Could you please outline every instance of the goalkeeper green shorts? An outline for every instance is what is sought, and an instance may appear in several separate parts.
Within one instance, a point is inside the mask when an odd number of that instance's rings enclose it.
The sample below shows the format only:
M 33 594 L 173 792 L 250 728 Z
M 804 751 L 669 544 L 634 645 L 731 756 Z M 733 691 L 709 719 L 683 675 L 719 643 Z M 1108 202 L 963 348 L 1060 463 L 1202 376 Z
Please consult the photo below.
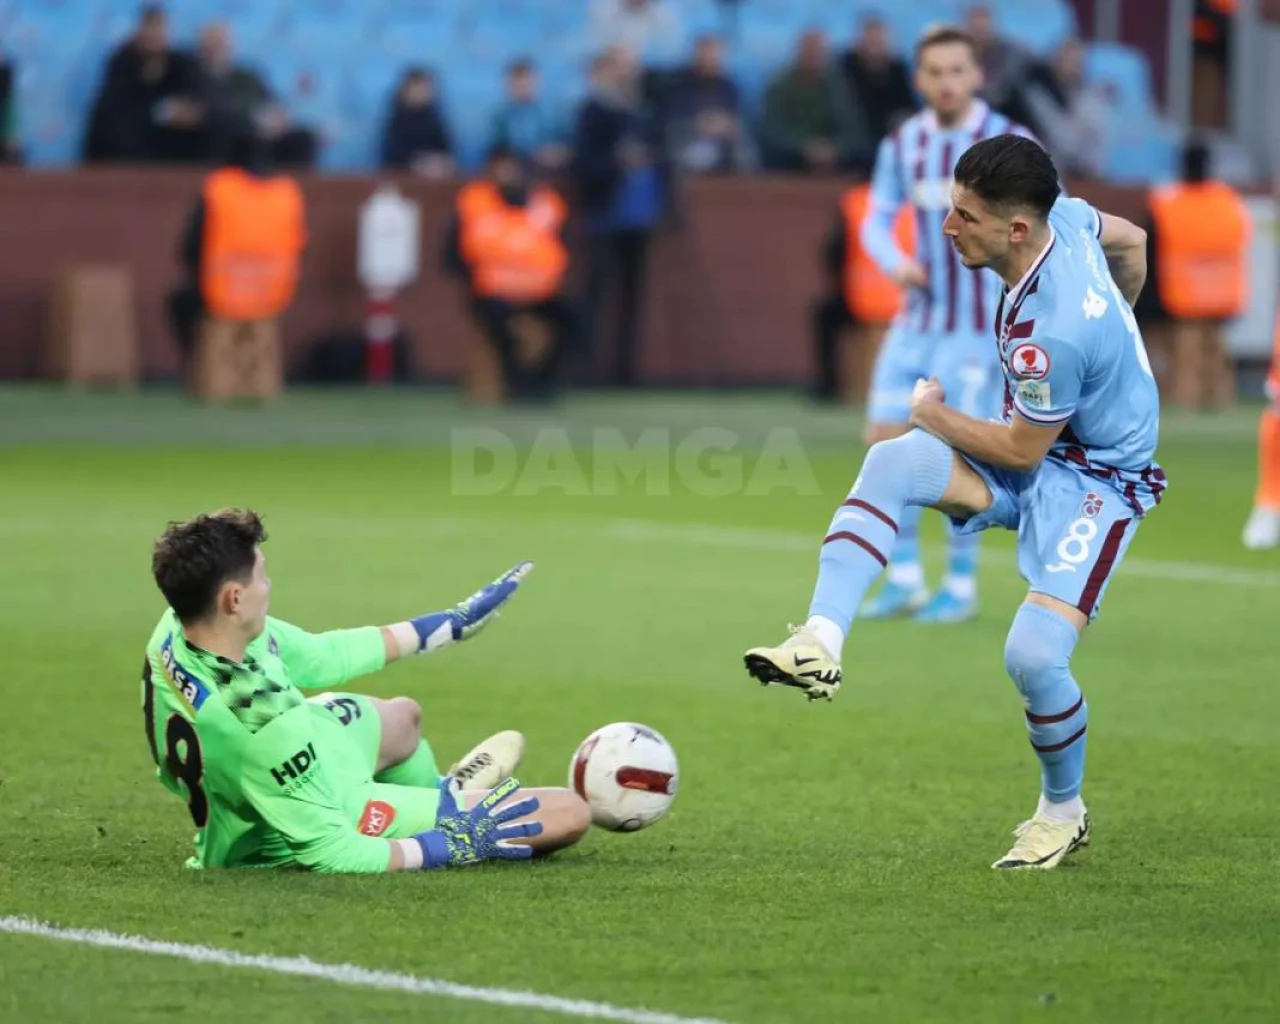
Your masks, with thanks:
M 328 714 L 316 714 L 316 728 L 323 736 L 325 750 L 331 754 L 329 767 L 343 794 L 343 800 L 352 823 L 362 834 L 387 838 L 406 838 L 435 827 L 439 803 L 439 788 L 422 788 L 374 781 L 381 738 L 381 718 L 371 698 L 353 693 L 324 693 L 308 698 L 308 703 L 322 707 Z

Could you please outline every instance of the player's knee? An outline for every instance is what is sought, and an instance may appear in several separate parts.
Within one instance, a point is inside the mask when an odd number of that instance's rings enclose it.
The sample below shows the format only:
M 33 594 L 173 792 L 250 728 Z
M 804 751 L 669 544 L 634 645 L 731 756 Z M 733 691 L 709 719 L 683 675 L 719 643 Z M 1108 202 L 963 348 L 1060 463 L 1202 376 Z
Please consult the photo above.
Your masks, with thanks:
M 384 703 L 381 707 L 383 733 L 382 738 L 383 759 L 390 764 L 397 764 L 411 756 L 417 749 L 421 734 L 421 707 L 415 700 L 405 697 L 398 697 Z
M 931 504 L 941 498 L 950 476 L 952 461 L 952 452 L 943 442 L 918 428 L 907 433 L 872 445 L 864 460 L 861 479 L 874 480 L 901 496 L 908 504 Z
M 1006 671 L 1024 697 L 1029 696 L 1038 689 L 1051 684 L 1060 674 L 1068 671 L 1068 654 L 1048 636 L 1020 617 L 1016 617 L 1007 637 L 1004 654 Z
M 586 834 L 592 823 L 589 808 L 585 800 L 569 789 L 549 790 L 543 798 L 541 819 L 544 827 L 543 839 L 539 845 L 545 848 L 562 848 L 576 843 Z

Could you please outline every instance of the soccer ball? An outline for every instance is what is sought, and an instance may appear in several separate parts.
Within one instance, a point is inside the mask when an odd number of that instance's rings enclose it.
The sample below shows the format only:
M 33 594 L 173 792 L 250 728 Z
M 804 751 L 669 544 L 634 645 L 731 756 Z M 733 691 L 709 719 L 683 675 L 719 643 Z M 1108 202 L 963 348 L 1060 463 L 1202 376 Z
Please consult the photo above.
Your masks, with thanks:
M 610 831 L 633 832 L 653 824 L 666 813 L 674 799 L 678 784 L 678 767 L 675 752 L 665 738 L 651 728 L 640 724 L 622 722 L 603 726 L 586 738 L 574 754 L 569 771 L 569 786 L 588 803 L 594 825 Z

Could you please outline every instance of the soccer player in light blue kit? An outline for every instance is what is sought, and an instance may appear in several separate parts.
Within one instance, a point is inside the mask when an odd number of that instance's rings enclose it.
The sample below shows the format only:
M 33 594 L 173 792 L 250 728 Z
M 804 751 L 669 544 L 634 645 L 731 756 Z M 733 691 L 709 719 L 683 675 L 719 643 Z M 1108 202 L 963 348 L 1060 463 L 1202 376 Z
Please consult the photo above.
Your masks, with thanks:
M 989 108 L 977 95 L 984 81 L 971 38 L 961 30 L 943 26 L 925 34 L 916 47 L 916 84 L 928 106 L 881 142 L 872 181 L 870 203 L 862 234 L 863 246 L 880 267 L 905 289 L 907 301 L 885 338 L 877 358 L 869 396 L 866 442 L 872 444 L 907 433 L 913 384 L 921 377 L 936 376 L 952 406 L 973 417 L 995 416 L 999 410 L 999 362 L 989 335 L 1002 288 L 998 275 L 986 270 L 967 270 L 941 230 L 949 208 L 954 165 L 974 142 L 1007 133 L 1029 135 L 1028 130 Z M 910 614 L 925 622 L 960 622 L 977 611 L 976 578 L 977 534 L 953 531 L 944 583 L 930 599 L 920 559 L 917 534 L 921 508 L 904 509 L 884 584 L 861 611 L 864 618 L 887 618 Z M 899 250 L 892 227 L 902 204 L 910 202 L 916 220 L 917 260 Z
M 1159 502 L 1167 481 L 1155 459 L 1160 399 L 1131 307 L 1146 279 L 1145 231 L 1119 218 L 1101 213 L 1082 201 L 1062 198 L 1053 161 L 1037 143 L 1010 134 L 975 144 L 956 165 L 952 202 L 943 230 L 967 267 L 991 267 L 1007 285 L 998 313 L 996 338 L 1004 381 L 1003 421 L 976 419 L 944 404 L 944 390 L 936 379 L 918 381 L 913 393 L 910 433 L 872 446 L 849 496 L 837 510 L 821 549 L 818 578 L 807 622 L 777 648 L 754 648 L 746 653 L 747 668 L 759 681 L 800 687 L 810 699 L 833 697 L 840 687 L 842 647 L 864 593 L 884 568 L 905 508 L 938 507 L 965 533 L 1000 527 L 1017 531 L 1017 566 L 1031 589 L 1008 631 L 1004 663 L 1024 702 L 1027 726 L 1041 769 L 1041 797 L 1034 815 L 1015 830 L 1016 843 L 994 868 L 1051 868 L 1090 839 L 1090 821 L 1082 799 L 1088 707 L 1069 665 L 1082 629 L 1097 616 L 1105 591 L 1143 519 Z

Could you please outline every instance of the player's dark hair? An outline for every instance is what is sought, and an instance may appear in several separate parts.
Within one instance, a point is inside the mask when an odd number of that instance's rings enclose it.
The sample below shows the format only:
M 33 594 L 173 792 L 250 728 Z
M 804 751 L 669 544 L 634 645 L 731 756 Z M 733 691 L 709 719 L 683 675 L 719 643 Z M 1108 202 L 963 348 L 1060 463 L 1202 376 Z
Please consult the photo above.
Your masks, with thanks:
M 1049 154 L 1035 141 L 1019 135 L 1006 134 L 977 142 L 965 152 L 955 166 L 954 179 L 957 184 L 974 193 L 989 207 L 1003 210 L 1020 207 L 1029 209 L 1042 219 L 1046 219 L 1061 192 L 1057 171 Z
M 1182 178 L 1185 183 L 1203 183 L 1209 176 L 1211 157 L 1210 147 L 1204 142 L 1198 139 L 1193 139 L 1185 147 L 1182 154 Z
M 152 560 L 153 577 L 169 605 L 183 624 L 203 619 L 210 612 L 220 588 L 228 581 L 247 582 L 252 573 L 256 557 L 256 546 L 265 541 L 267 535 L 259 514 L 249 510 L 228 509 L 198 516 L 185 522 L 171 522 L 154 546 Z
M 926 51 L 935 46 L 958 43 L 967 46 L 971 55 L 976 61 L 978 52 L 976 42 L 971 34 L 960 28 L 949 25 L 939 25 L 926 30 L 916 43 L 914 54 L 914 62 L 918 67 Z

